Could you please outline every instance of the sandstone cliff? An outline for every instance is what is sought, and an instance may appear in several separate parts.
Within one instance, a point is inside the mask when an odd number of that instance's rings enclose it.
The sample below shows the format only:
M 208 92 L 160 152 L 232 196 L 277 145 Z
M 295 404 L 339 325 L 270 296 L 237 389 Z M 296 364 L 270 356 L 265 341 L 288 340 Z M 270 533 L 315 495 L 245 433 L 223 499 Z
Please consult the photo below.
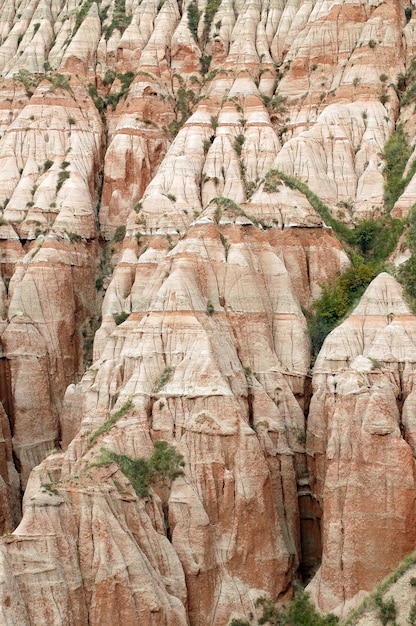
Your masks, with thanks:
M 1 389 L 0 529 L 8 535 L 1 541 L 1 623 L 12 625 L 188 624 L 226 626 L 233 617 L 248 619 L 259 595 L 281 600 L 291 596 L 296 580 L 322 564 L 310 587 L 320 609 L 342 611 L 346 602 L 370 589 L 415 545 L 414 319 L 396 279 L 384 272 L 374 280 L 351 315 L 328 336 L 313 368 L 307 317 L 325 282 L 348 269 L 353 256 L 328 226 L 335 218 L 351 227 L 387 213 L 405 219 L 415 200 L 413 143 L 416 130 L 413 99 L 415 24 L 411 6 L 401 1 L 347 3 L 258 0 L 67 2 L 0 2 L 0 93 Z M 132 459 L 151 456 L 157 441 L 169 442 L 184 458 L 183 474 L 168 484 L 154 484 L 147 495 L 137 493 L 117 462 L 103 463 L 103 449 Z M 385 187 L 395 163 L 385 152 L 386 142 L 404 127 L 400 183 L 389 198 Z M 411 255 L 404 235 L 392 258 L 398 263 Z

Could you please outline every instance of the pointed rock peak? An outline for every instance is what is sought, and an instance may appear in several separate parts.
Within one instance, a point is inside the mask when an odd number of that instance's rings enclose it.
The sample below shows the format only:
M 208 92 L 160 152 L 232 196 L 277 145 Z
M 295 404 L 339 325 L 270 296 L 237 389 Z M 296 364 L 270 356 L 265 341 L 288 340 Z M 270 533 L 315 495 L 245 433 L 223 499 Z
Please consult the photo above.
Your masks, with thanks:
M 402 288 L 395 278 L 386 272 L 382 272 L 372 281 L 363 295 L 358 305 L 351 314 L 355 316 L 374 315 L 378 315 L 393 316 L 401 314 L 411 314 L 410 308 L 405 301 Z

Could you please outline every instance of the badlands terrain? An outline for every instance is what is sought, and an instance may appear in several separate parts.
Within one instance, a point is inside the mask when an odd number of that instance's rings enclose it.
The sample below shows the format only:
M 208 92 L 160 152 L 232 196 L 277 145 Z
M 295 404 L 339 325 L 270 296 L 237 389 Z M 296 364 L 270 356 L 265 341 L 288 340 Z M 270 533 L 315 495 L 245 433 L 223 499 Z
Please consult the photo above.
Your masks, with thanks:
M 0 0 L 0 447 L 0 626 L 227 626 L 231 621 L 254 625 L 258 598 L 285 602 L 305 583 L 317 609 L 343 617 L 416 547 L 416 219 L 412 208 L 416 201 L 416 2 L 393 0 Z M 394 597 L 397 625 L 412 624 L 416 569 L 412 561 L 357 619 L 361 626 L 381 624 L 380 610 Z

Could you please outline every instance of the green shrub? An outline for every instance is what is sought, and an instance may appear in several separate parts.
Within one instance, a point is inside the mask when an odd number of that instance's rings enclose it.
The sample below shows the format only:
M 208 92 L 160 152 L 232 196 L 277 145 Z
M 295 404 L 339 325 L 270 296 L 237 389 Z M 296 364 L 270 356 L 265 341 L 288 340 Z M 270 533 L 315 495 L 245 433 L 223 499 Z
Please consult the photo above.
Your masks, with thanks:
M 174 368 L 170 366 L 167 366 L 157 380 L 155 381 L 154 386 L 154 390 L 157 392 L 161 390 L 167 383 L 174 371 Z
M 398 88 L 400 92 L 404 92 L 401 99 L 401 104 L 404 106 L 415 102 L 416 98 L 416 58 L 414 58 L 411 63 L 405 75 L 401 74 L 398 75 Z
M 154 444 L 154 451 L 148 459 L 140 458 L 132 458 L 124 454 L 120 454 L 108 450 L 102 449 L 100 456 L 94 464 L 95 466 L 106 465 L 110 465 L 113 461 L 117 464 L 122 472 L 128 479 L 139 497 L 145 497 L 149 495 L 149 488 L 158 484 L 169 486 L 174 479 L 183 474 L 184 461 L 182 455 L 176 451 L 176 449 L 166 441 L 156 441 Z
M 126 226 L 124 225 L 118 225 L 116 229 L 113 237 L 113 241 L 118 243 L 123 241 L 125 237 L 126 231 Z
M 411 302 L 413 309 L 414 307 L 414 302 L 416 302 L 416 257 L 412 255 L 406 262 L 400 265 L 398 270 L 397 277 L 400 282 L 403 286 L 407 295 Z
M 377 220 L 363 220 L 357 223 L 352 235 L 352 242 L 356 244 L 357 251 L 363 255 L 365 261 L 371 260 L 383 263 L 394 249 L 405 227 L 405 222 L 387 215 Z
M 102 97 L 98 95 L 98 93 L 97 89 L 94 85 L 90 84 L 89 84 L 88 88 L 89 94 L 93 101 L 99 113 L 103 115 L 106 104 Z
M 206 76 L 209 71 L 209 69 L 212 59 L 212 55 L 202 54 L 200 58 L 199 57 L 200 65 L 201 66 L 199 71 L 202 76 Z M 208 80 L 208 76 L 207 79 L 205 80 Z
M 187 9 L 188 27 L 196 43 L 198 43 L 198 27 L 199 21 L 201 14 L 199 10 L 197 5 L 196 0 L 192 0 L 192 2 L 188 5 Z
M 390 622 L 394 622 L 396 617 L 396 608 L 394 599 L 392 598 L 384 602 L 381 595 L 375 596 L 375 602 L 378 609 L 378 616 L 381 621 L 381 623 L 385 626 Z
M 131 84 L 135 77 L 135 76 L 134 72 L 130 71 L 126 71 L 128 72 L 117 74 L 117 78 L 120 80 L 121 84 L 121 89 L 122 95 L 125 95 L 129 89 Z
M 114 315 L 114 319 L 117 326 L 121 324 L 129 317 L 129 313 L 124 311 L 120 312 L 122 313 L 116 314 Z
M 49 495 L 59 495 L 59 494 L 58 490 L 54 487 L 53 488 L 53 483 L 42 483 L 41 486 L 42 490 L 49 493 Z
M 154 451 L 149 460 L 150 472 L 150 477 L 152 482 L 170 482 L 184 473 L 181 468 L 185 465 L 182 455 L 177 452 L 175 448 L 165 441 L 156 441 L 154 444 Z
M 125 414 L 131 409 L 133 401 L 129 400 L 117 411 L 107 420 L 89 437 L 88 442 L 89 448 L 99 436 L 104 433 L 109 431 L 116 422 L 121 417 Z
M 166 127 L 166 131 L 170 139 L 174 138 L 191 114 L 194 105 L 197 101 L 195 94 L 191 89 L 187 90 L 182 83 L 177 91 L 176 98 L 175 109 L 176 119 L 172 120 Z
M 107 26 L 103 28 L 103 31 L 106 42 L 110 38 L 114 30 L 119 30 L 121 34 L 124 32 L 131 22 L 132 16 L 126 15 L 125 4 L 125 0 L 115 0 L 111 23 Z
M 81 7 L 78 12 L 76 16 L 75 24 L 73 29 L 72 36 L 74 36 L 78 30 L 90 9 L 92 5 L 93 1 L 94 0 L 86 0 Z
M 344 245 L 352 244 L 355 243 L 355 238 L 354 231 L 333 217 L 330 212 L 328 207 L 312 192 L 307 185 L 294 177 L 286 174 L 284 172 L 273 169 L 269 171 L 268 175 L 273 175 L 276 181 L 278 176 L 289 188 L 296 189 L 305 195 L 311 205 L 317 212 L 328 226 L 332 228 L 337 236 Z
M 42 77 L 38 75 L 33 74 L 25 69 L 22 68 L 12 77 L 16 80 L 22 83 L 27 91 L 31 87 L 37 87 Z
M 230 244 L 225 236 L 221 233 L 220 232 L 219 236 L 224 249 L 225 255 L 225 257 L 227 260 L 230 247 Z
M 98 270 L 97 277 L 95 284 L 96 289 L 99 291 L 103 288 L 104 283 L 104 279 L 110 275 L 112 271 L 111 261 L 112 249 L 111 245 L 106 245 L 101 248 L 100 253 L 99 266 Z
M 320 298 L 315 301 L 312 312 L 306 312 L 308 326 L 311 342 L 312 354 L 316 358 L 324 340 L 329 333 L 345 316 L 353 305 L 361 296 L 369 284 L 381 270 L 380 266 L 374 262 L 367 264 L 361 263 L 357 266 L 353 266 L 337 278 L 321 285 L 322 290 Z
M 54 162 L 49 159 L 48 159 L 44 162 L 43 167 L 43 171 L 46 172 L 52 167 L 53 163 Z
M 339 623 L 339 619 L 332 614 L 322 615 L 316 610 L 307 593 L 302 592 L 295 595 L 291 602 L 285 605 L 275 605 L 270 598 L 265 597 L 261 597 L 256 600 L 255 604 L 257 611 L 260 612 L 256 620 L 255 616 L 250 617 L 250 621 L 239 619 L 233 619 L 228 626 L 250 626 L 255 624 L 262 625 L 268 624 L 270 626 L 334 626 Z
M 294 599 L 289 605 L 286 611 L 284 611 L 284 623 L 288 626 L 333 626 L 339 623 L 339 621 L 337 617 L 331 614 L 327 615 L 321 615 L 312 603 L 307 593 L 303 592 L 295 595 Z
M 208 0 L 206 6 L 204 16 L 204 25 L 206 33 L 206 36 L 208 36 L 210 32 L 211 26 L 216 13 L 220 5 L 222 0 Z
M 65 181 L 65 180 L 69 179 L 71 173 L 65 170 L 63 170 L 59 172 L 57 180 L 56 188 L 56 192 L 58 192 L 62 187 Z
M 386 177 L 384 193 L 384 200 L 387 211 L 391 211 L 395 203 L 402 193 L 416 171 L 416 161 L 412 166 L 407 176 L 403 179 L 403 174 L 408 161 L 412 153 L 412 149 L 409 144 L 402 125 L 399 123 L 395 131 L 385 144 L 384 151 L 384 157 L 386 161 L 385 173 Z
M 112 69 L 108 69 L 105 74 L 103 80 L 103 85 L 106 86 L 111 85 L 114 81 L 116 77 L 116 72 Z
M 69 79 L 62 74 L 57 72 L 56 74 L 46 76 L 47 80 L 51 82 L 53 86 L 52 91 L 57 87 L 67 90 L 70 90 L 70 86 Z
M 71 231 L 65 231 L 67 235 L 71 242 L 72 243 L 77 243 L 81 241 L 82 239 L 81 235 Z
M 234 148 L 239 157 L 240 155 L 241 157 L 242 147 L 245 141 L 245 138 L 243 134 L 240 134 L 236 136 L 233 146 Z
M 214 134 L 218 126 L 218 115 L 214 116 L 211 116 L 211 123 Z
M 119 101 L 122 96 L 121 92 L 118 93 L 116 93 L 108 94 L 105 99 L 105 106 L 110 106 L 114 112 Z
M 282 184 L 281 178 L 277 175 L 276 171 L 270 170 L 266 175 L 264 184 L 263 189 L 264 192 L 269 193 L 278 192 L 279 188 Z

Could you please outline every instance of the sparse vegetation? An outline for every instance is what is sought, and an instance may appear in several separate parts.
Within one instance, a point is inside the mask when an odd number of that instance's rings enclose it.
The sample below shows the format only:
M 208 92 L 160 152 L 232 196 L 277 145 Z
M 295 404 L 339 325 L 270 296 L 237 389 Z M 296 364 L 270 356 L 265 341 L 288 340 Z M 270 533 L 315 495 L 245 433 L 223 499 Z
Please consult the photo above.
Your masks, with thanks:
M 385 626 L 390 622 L 394 622 L 396 617 L 396 606 L 393 597 L 385 601 L 384 602 L 380 594 L 375 597 L 375 603 L 378 608 L 378 616 L 383 626 Z
M 33 89 L 37 87 L 39 83 L 42 78 L 40 75 L 33 74 L 25 69 L 21 68 L 14 76 L 14 79 L 18 81 L 24 85 L 26 92 L 27 97 L 30 98 L 33 94 Z
M 88 447 L 91 447 L 92 445 L 99 436 L 109 431 L 116 422 L 131 409 L 133 401 L 129 400 L 117 411 L 107 420 L 89 437 L 88 442 Z
M 384 151 L 384 155 L 386 162 L 385 175 L 386 173 L 386 180 L 384 194 L 384 200 L 387 211 L 391 211 L 395 203 L 402 193 L 416 171 L 416 159 L 412 164 L 407 175 L 403 178 L 405 169 L 413 150 L 409 144 L 402 125 L 399 123 L 395 131 L 385 144 Z
M 197 5 L 196 0 L 192 0 L 192 2 L 188 5 L 187 9 L 188 27 L 196 43 L 198 43 L 198 27 L 201 14 L 199 10 Z
M 165 486 L 169 487 L 173 480 L 183 474 L 184 461 L 182 456 L 172 445 L 165 441 L 155 441 L 153 454 L 147 459 L 143 458 L 132 458 L 124 454 L 120 454 L 102 448 L 100 456 L 93 465 L 98 466 L 109 465 L 114 462 L 118 465 L 123 474 L 127 477 L 138 496 L 143 498 L 149 495 L 149 489 L 157 485 Z
M 359 606 L 351 611 L 346 619 L 342 621 L 342 626 L 354 626 L 356 623 L 358 618 L 368 610 L 379 609 L 377 598 L 381 598 L 390 588 L 397 581 L 412 567 L 416 565 L 416 552 L 414 552 L 403 559 L 397 568 L 392 572 L 378 585 L 374 591 L 365 598 Z M 391 608 L 391 612 L 395 611 Z
M 71 242 L 72 243 L 77 243 L 81 241 L 82 239 L 82 237 L 78 234 L 74 232 L 70 231 L 65 231 L 67 235 Z
M 132 16 L 126 15 L 125 0 L 115 0 L 114 8 L 111 23 L 103 28 L 103 31 L 106 41 L 110 38 L 114 30 L 118 29 L 122 35 L 131 22 Z
M 177 92 L 176 97 L 175 110 L 176 118 L 171 121 L 167 126 L 166 130 L 170 139 L 174 138 L 191 114 L 194 105 L 198 99 L 192 89 L 186 89 L 182 78 L 178 75 L 176 75 L 180 81 L 180 86 Z
M 346 315 L 355 302 L 360 298 L 368 285 L 379 272 L 381 268 L 375 263 L 367 264 L 361 263 L 359 265 L 350 267 L 344 274 L 321 285 L 322 290 L 320 298 L 316 300 L 311 311 L 306 312 L 309 333 L 311 338 L 312 356 L 316 358 L 324 340 L 329 333 Z
M 93 3 L 93 0 L 85 0 L 78 12 L 76 16 L 75 24 L 72 32 L 72 36 L 74 36 L 78 30 L 85 18 L 91 7 Z
M 104 118 L 104 112 L 106 105 L 106 104 L 104 100 L 100 95 L 99 97 L 97 89 L 94 85 L 90 84 L 89 83 L 88 90 L 89 94 L 101 116 Z
M 304 592 L 297 593 L 291 602 L 280 606 L 273 603 L 271 599 L 264 596 L 258 598 L 255 603 L 256 609 L 256 615 L 250 615 L 248 620 L 245 619 L 235 618 L 230 622 L 229 626 L 251 626 L 255 624 L 261 625 L 278 626 L 334 626 L 339 623 L 338 618 L 332 614 L 322 615 L 317 611 L 310 599 L 308 594 Z
M 284 96 L 276 95 L 271 97 L 264 95 L 263 97 L 263 101 L 269 111 L 281 115 L 287 111 L 287 107 L 285 105 L 287 98 Z
M 283 184 L 276 170 L 269 170 L 266 175 L 264 184 L 263 189 L 264 192 L 268 193 L 279 192 L 279 187 Z
M 124 225 L 118 225 L 116 229 L 113 237 L 113 241 L 118 243 L 123 241 L 125 237 L 126 231 L 126 226 Z
M 57 489 L 53 486 L 53 483 L 42 483 L 41 486 L 42 491 L 49 493 L 49 495 L 59 495 L 59 493 Z
M 116 314 L 114 315 L 114 319 L 117 326 L 121 324 L 129 317 L 129 313 L 125 311 L 120 312 L 122 313 Z
M 227 260 L 230 247 L 230 245 L 226 237 L 221 233 L 219 234 L 221 242 L 224 248 L 225 253 L 225 257 Z
M 116 72 L 112 69 L 108 69 L 105 73 L 103 80 L 103 85 L 106 86 L 111 85 L 114 81 L 116 77 Z
M 238 156 L 241 156 L 242 148 L 243 145 L 245 141 L 245 138 L 243 134 L 238 134 L 235 138 L 233 146 Z
M 406 235 L 406 243 L 410 250 L 411 256 L 408 260 L 400 265 L 397 274 L 398 279 L 402 284 L 411 306 L 414 311 L 416 310 L 416 207 L 413 207 L 409 215 L 408 222 L 408 229 Z
M 167 383 L 171 377 L 174 371 L 174 368 L 170 366 L 167 366 L 156 381 L 155 380 L 154 386 L 154 390 L 157 392 L 161 390 Z
M 70 85 L 69 80 L 67 77 L 62 74 L 57 72 L 57 73 L 49 75 L 46 76 L 47 80 L 51 81 L 52 86 L 49 90 L 54 91 L 58 87 L 66 90 L 70 90 L 71 89 Z
M 204 16 L 204 24 L 206 36 L 208 38 L 210 31 L 213 20 L 222 0 L 208 0 L 206 6 Z
M 208 74 L 210 65 L 212 60 L 212 55 L 202 54 L 200 58 L 199 57 L 200 65 L 200 70 L 199 70 L 201 75 L 204 76 Z
M 106 244 L 101 250 L 100 261 L 97 278 L 95 284 L 97 291 L 103 290 L 104 281 L 107 277 L 111 275 L 112 270 L 111 261 L 112 247 Z
M 59 172 L 57 180 L 56 188 L 56 192 L 57 194 L 62 187 L 65 181 L 70 178 L 70 172 L 65 170 L 63 170 Z
M 275 191 L 280 181 L 304 194 L 315 209 L 326 223 L 331 226 L 353 261 L 353 265 L 344 274 L 321 285 L 322 291 L 321 296 L 314 304 L 312 310 L 305 312 L 311 339 L 313 356 L 316 356 L 326 336 L 344 317 L 359 298 L 376 275 L 385 269 L 384 263 L 393 250 L 406 225 L 406 221 L 395 219 L 388 215 L 376 220 L 363 220 L 357 223 L 354 230 L 334 218 L 325 204 L 303 183 L 295 178 L 276 170 L 270 170 L 265 178 L 266 190 Z M 403 264 L 398 273 L 398 277 L 405 285 L 409 296 L 416 296 L 416 261 L 411 260 Z M 387 148 L 387 159 L 393 173 L 386 183 L 386 189 L 396 189 L 404 168 L 403 162 L 398 165 L 393 161 L 399 145 L 403 145 L 396 142 L 391 151 Z M 416 225 L 413 234 L 409 238 L 416 237 Z M 399 130 L 399 137 L 403 136 Z M 413 218 L 409 217 L 409 224 Z

